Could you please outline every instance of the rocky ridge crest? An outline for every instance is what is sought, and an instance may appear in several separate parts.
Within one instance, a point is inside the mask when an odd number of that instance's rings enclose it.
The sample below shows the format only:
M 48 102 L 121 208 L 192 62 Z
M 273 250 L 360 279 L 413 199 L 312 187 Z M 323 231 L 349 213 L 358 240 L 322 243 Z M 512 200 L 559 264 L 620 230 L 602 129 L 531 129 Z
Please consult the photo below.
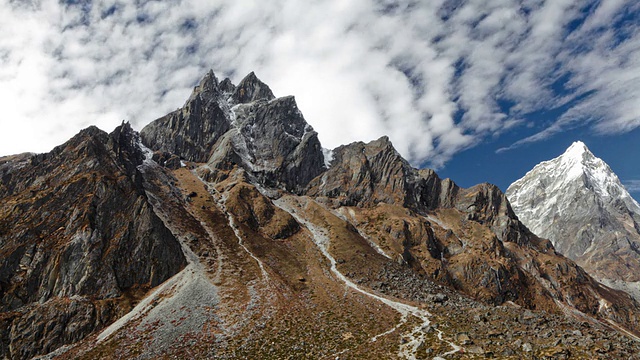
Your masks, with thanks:
M 153 150 L 177 155 L 183 160 L 209 164 L 209 169 L 202 176 L 210 180 L 219 179 L 219 170 L 227 170 L 235 164 L 240 165 L 259 182 L 269 187 L 279 187 L 298 193 L 304 189 L 308 182 L 324 170 L 322 150 L 316 132 L 306 123 L 293 97 L 275 98 L 269 87 L 257 78 L 253 72 L 248 75 L 236 86 L 227 79 L 220 83 L 211 71 L 194 90 L 189 99 L 182 108 L 147 125 L 141 132 L 142 141 Z
M 274 198 L 282 196 L 282 190 L 306 195 L 319 201 L 335 211 L 350 211 L 365 218 L 382 205 L 400 206 L 411 211 L 402 218 L 403 229 L 396 233 L 393 225 L 381 222 L 387 229 L 371 229 L 374 234 L 367 234 L 366 228 L 358 232 L 383 251 L 385 247 L 370 239 L 382 239 L 388 229 L 397 234 L 387 241 L 387 250 L 403 262 L 423 271 L 432 271 L 431 275 L 446 285 L 455 287 L 471 296 L 497 304 L 513 301 L 529 308 L 540 308 L 550 311 L 563 311 L 565 305 L 589 315 L 611 317 L 631 325 L 636 320 L 635 310 L 640 308 L 628 295 L 612 293 L 605 289 L 574 263 L 556 252 L 551 243 L 532 234 L 517 218 L 504 194 L 494 185 L 482 184 L 463 190 L 449 179 L 441 180 L 433 170 L 416 170 L 398 154 L 386 136 L 367 144 L 358 142 L 334 149 L 329 168 L 325 169 L 322 152 L 316 135 L 305 122 L 291 96 L 269 101 L 259 99 L 242 105 L 228 100 L 232 130 L 222 136 L 206 166 L 197 167 L 196 172 L 207 181 L 218 182 L 225 179 L 231 170 L 238 167 L 248 176 L 247 181 L 266 191 Z M 628 309 L 616 314 L 599 306 L 603 302 L 623 302 Z M 419 249 L 426 236 L 429 257 Z M 440 212 L 446 213 L 451 219 L 443 223 L 438 217 Z M 446 231 L 444 241 L 436 236 L 437 228 Z M 283 140 L 296 139 L 289 145 L 281 146 Z M 253 73 L 244 80 L 259 81 Z M 455 235 L 458 241 L 451 241 L 451 232 Z M 472 232 L 485 232 L 481 237 Z M 494 277 L 496 286 L 490 286 Z
M 572 261 L 557 253 L 551 243 L 532 234 L 519 222 L 503 192 L 489 183 L 462 190 L 450 179 L 440 179 L 433 170 L 412 168 L 385 137 L 367 144 L 359 142 L 333 149 L 334 158 L 326 165 L 317 135 L 304 119 L 293 97 L 277 98 L 252 72 L 236 86 L 228 79 L 219 82 L 211 71 L 200 83 L 183 107 L 149 124 L 141 132 L 142 144 L 126 123 L 110 135 L 91 127 L 48 155 L 24 155 L 0 159 L 3 207 L 0 225 L 0 255 L 12 265 L 3 270 L 2 297 L 15 307 L 0 314 L 5 325 L 0 352 L 5 357 L 25 358 L 48 353 L 47 358 L 144 358 L 162 356 L 216 358 L 365 358 L 374 352 L 380 359 L 475 356 L 500 356 L 504 358 L 590 356 L 628 357 L 640 348 L 635 342 L 640 305 L 624 293 L 600 285 Z M 19 253 L 25 237 L 57 259 L 47 272 L 58 276 L 60 269 L 94 267 L 115 275 L 96 278 L 98 283 L 88 286 L 95 273 L 83 270 L 84 277 L 64 276 L 63 286 L 50 305 L 16 303 L 12 299 L 41 295 L 21 282 L 35 256 Z M 55 213 L 58 221 L 42 223 L 41 231 L 75 232 L 77 228 L 107 235 L 78 248 L 76 238 L 40 236 L 33 225 Z M 42 191 L 51 206 L 34 207 L 32 190 Z M 32 210 L 22 229 L 1 221 L 22 223 L 15 209 Z M 84 178 L 69 197 L 64 187 Z M 66 208 L 74 208 L 71 217 L 61 224 Z

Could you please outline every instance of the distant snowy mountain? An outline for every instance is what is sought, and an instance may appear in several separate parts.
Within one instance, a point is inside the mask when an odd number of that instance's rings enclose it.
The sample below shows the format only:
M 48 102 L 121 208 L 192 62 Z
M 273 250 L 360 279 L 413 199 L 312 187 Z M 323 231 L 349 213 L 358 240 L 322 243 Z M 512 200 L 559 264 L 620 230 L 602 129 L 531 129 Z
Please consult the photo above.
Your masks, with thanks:
M 640 206 L 629 194 L 616 175 L 604 161 L 593 155 L 584 143 L 578 141 L 573 143 L 560 157 L 538 164 L 522 178 L 513 183 L 506 192 L 514 211 L 522 222 L 535 234 L 550 239 L 558 251 L 575 261 L 597 278 L 609 285 L 631 292 L 637 297 L 640 293 L 637 289 L 640 276 Z

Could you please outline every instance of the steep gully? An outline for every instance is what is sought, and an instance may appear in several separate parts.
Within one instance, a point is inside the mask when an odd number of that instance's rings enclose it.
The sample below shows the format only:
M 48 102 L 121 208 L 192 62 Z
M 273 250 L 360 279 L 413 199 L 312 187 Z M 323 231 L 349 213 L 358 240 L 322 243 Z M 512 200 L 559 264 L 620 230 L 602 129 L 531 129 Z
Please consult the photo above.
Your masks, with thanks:
M 127 314 L 103 330 L 96 339 L 97 343 L 103 342 L 121 329 L 137 320 L 141 320 L 146 323 L 152 322 L 155 318 L 164 316 L 175 311 L 177 299 L 187 299 L 190 297 L 180 295 L 200 293 L 199 300 L 208 299 L 202 303 L 192 304 L 196 308 L 208 303 L 214 305 L 220 302 L 218 285 L 223 271 L 222 267 L 223 261 L 217 260 L 218 265 L 214 279 L 214 283 L 210 280 L 205 267 L 201 262 L 198 256 L 189 246 L 181 231 L 174 228 L 169 220 L 171 215 L 162 210 L 161 201 L 156 195 L 149 191 L 145 191 L 154 211 L 169 228 L 179 241 L 188 265 L 180 272 L 161 285 L 138 304 Z M 138 144 L 145 155 L 145 160 L 138 168 L 142 174 L 154 171 L 159 165 L 152 160 L 152 151 L 140 143 Z M 201 224 L 213 240 L 215 236 L 202 220 Z M 223 256 L 221 250 L 216 246 L 216 252 L 219 257 Z M 189 211 L 191 215 L 198 219 L 193 212 Z M 185 308 L 184 302 L 180 308 Z M 217 243 L 212 240 L 212 245 Z
M 209 275 L 206 267 L 201 261 L 199 257 L 190 247 L 184 236 L 180 236 L 182 232 L 171 225 L 171 215 L 162 210 L 162 201 L 152 192 L 146 191 L 156 213 L 169 227 L 179 240 L 188 263 L 187 267 L 160 286 L 126 315 L 101 332 L 96 339 L 98 343 L 103 342 L 121 329 L 137 320 L 150 321 L 144 318 L 163 312 L 168 313 L 173 309 L 174 303 L 173 299 L 182 298 L 181 294 L 200 292 L 207 294 L 210 298 L 209 304 L 221 304 L 221 287 L 225 279 L 225 257 L 224 250 L 220 246 L 214 231 L 203 217 L 187 205 L 185 209 L 192 217 L 198 221 L 209 238 L 209 242 L 213 245 L 216 255 L 216 268 L 213 274 Z M 264 264 L 243 242 L 243 238 L 235 219 L 226 206 L 226 196 L 218 192 L 213 185 L 202 179 L 193 171 L 193 178 L 204 184 L 219 210 L 226 216 L 229 226 L 233 231 L 239 245 L 251 259 L 255 261 L 260 269 L 261 278 L 254 280 L 267 288 L 271 288 L 273 284 Z M 141 146 L 147 156 L 144 164 L 140 166 L 141 172 L 154 171 L 153 167 L 159 166 L 151 160 L 151 152 L 141 144 Z M 266 291 L 267 301 L 273 301 L 273 291 Z M 228 334 L 231 330 L 222 325 L 223 331 Z M 249 287 L 254 288 L 259 284 L 254 284 Z M 251 294 L 256 295 L 255 290 Z

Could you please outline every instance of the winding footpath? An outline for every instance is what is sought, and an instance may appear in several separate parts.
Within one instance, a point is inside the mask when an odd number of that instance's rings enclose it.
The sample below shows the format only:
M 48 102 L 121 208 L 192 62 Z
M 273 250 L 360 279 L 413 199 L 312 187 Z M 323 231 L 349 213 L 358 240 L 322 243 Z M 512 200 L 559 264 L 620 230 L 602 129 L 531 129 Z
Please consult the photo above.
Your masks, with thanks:
M 403 358 L 411 360 L 415 360 L 418 349 L 425 339 L 427 330 L 431 322 L 429 318 L 431 314 L 425 310 L 380 296 L 361 288 L 340 272 L 337 268 L 337 263 L 334 257 L 329 253 L 328 248 L 330 240 L 326 230 L 308 221 L 296 211 L 296 207 L 289 202 L 284 197 L 273 201 L 275 205 L 292 215 L 298 222 L 306 227 L 312 235 L 313 241 L 331 265 L 331 272 L 335 274 L 346 286 L 358 292 L 383 303 L 397 311 L 402 315 L 399 323 L 395 327 L 388 331 L 373 337 L 370 341 L 374 342 L 379 338 L 395 331 L 406 324 L 410 315 L 418 319 L 421 322 L 402 337 L 408 341 L 400 346 L 398 355 Z M 452 350 L 440 356 L 446 356 L 460 351 L 462 348 L 448 341 L 447 342 L 452 348 Z M 438 339 L 445 341 L 442 336 L 442 332 L 438 330 Z

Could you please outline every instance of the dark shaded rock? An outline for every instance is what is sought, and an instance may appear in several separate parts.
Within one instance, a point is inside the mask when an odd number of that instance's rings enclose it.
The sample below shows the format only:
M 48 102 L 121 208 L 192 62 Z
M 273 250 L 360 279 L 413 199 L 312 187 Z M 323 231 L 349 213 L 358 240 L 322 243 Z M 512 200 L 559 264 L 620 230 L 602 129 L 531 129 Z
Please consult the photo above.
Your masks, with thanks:
M 306 123 L 293 97 L 282 97 L 267 103 L 257 102 L 236 108 L 235 113 L 237 120 L 238 136 L 234 138 L 233 149 L 243 160 L 243 164 L 247 172 L 253 175 L 260 184 L 270 187 L 284 188 L 293 192 L 298 193 L 302 191 L 310 181 L 324 171 L 324 159 L 321 146 L 316 133 L 311 126 Z
M 45 352 L 67 343 L 75 342 L 95 329 L 114 320 L 116 315 L 122 315 L 128 301 L 114 303 L 115 310 L 97 322 L 95 318 L 79 320 L 82 325 L 74 326 L 64 323 L 53 326 L 67 326 L 59 331 L 34 332 L 30 327 L 44 325 L 38 321 L 49 321 L 59 314 L 75 318 L 79 316 L 85 318 L 94 301 L 123 298 L 129 294 L 156 286 L 183 268 L 186 262 L 178 242 L 154 213 L 146 197 L 142 183 L 142 175 L 137 169 L 144 157 L 138 145 L 137 135 L 128 124 L 123 124 L 110 134 L 93 127 L 84 130 L 66 143 L 55 148 L 52 152 L 35 156 L 31 160 L 31 164 L 15 171 L 7 187 L 10 191 L 0 203 L 0 228 L 11 229 L 0 234 L 0 282 L 2 289 L 0 296 L 0 312 L 16 311 L 20 313 L 11 322 L 11 333 L 1 341 L 10 345 L 11 351 L 0 355 L 15 358 L 21 358 Z M 79 302 L 57 301 L 54 311 L 46 306 L 36 306 L 23 313 L 24 307 L 54 299 L 66 299 L 79 295 Z M 80 306 L 87 309 L 76 311 L 72 306 Z
M 143 143 L 154 150 L 174 154 L 180 158 L 195 162 L 207 162 L 210 168 L 199 173 L 208 181 L 220 181 L 227 176 L 226 172 L 236 166 L 242 167 L 254 180 L 267 187 L 282 188 L 300 194 L 310 181 L 324 171 L 324 158 L 317 134 L 305 120 L 298 108 L 294 98 L 290 96 L 276 99 L 270 89 L 252 73 L 246 76 L 236 88 L 228 79 L 219 84 L 214 74 L 210 72 L 202 81 L 182 108 L 150 123 L 141 132 Z
M 222 92 L 227 93 L 232 93 L 234 92 L 236 87 L 231 81 L 229 78 L 225 78 L 222 82 L 219 83 L 219 87 Z
M 173 170 L 178 169 L 183 166 L 179 157 L 173 154 L 167 152 L 155 151 L 152 156 L 152 160 L 160 165 L 168 168 Z
M 205 162 L 209 159 L 215 143 L 222 135 L 230 129 L 230 119 L 223 99 L 224 93 L 211 70 L 201 81 L 183 107 L 152 122 L 143 128 L 140 133 L 143 143 L 154 151 L 161 151 L 176 155 L 189 161 L 198 162 Z M 230 88 L 226 84 L 224 88 Z
M 125 312 L 122 306 L 118 305 L 117 301 L 111 300 L 100 303 L 95 302 L 76 296 L 69 299 L 63 298 L 54 298 L 42 304 L 35 306 L 29 306 L 21 316 L 15 319 L 7 329 L 9 333 L 7 337 L 11 339 L 11 350 L 4 353 L 11 354 L 11 358 L 20 359 L 28 359 L 40 354 L 45 354 L 57 349 L 61 344 L 71 344 L 81 340 L 97 328 L 105 327 L 116 318 L 123 316 Z
M 164 164 L 164 166 L 168 168 L 173 170 L 181 168 L 181 161 L 179 157 L 175 155 L 171 155 L 166 161 Z
M 232 95 L 232 102 L 236 104 L 247 103 L 259 100 L 273 100 L 275 97 L 270 88 L 264 83 L 257 78 L 254 72 L 250 72 L 235 88 Z

